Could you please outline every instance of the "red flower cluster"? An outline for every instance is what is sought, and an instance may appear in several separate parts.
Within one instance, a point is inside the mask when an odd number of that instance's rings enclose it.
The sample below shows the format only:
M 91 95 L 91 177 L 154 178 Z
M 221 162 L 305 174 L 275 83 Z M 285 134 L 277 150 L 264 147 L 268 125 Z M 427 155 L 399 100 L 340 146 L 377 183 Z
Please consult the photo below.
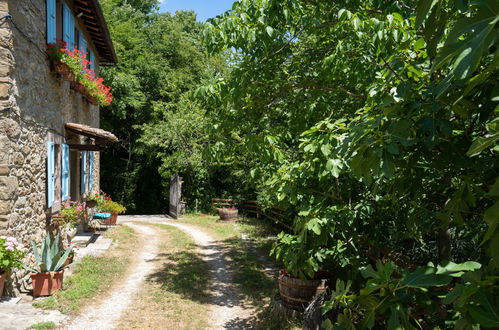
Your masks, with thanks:
M 106 106 L 110 105 L 113 99 L 111 91 L 111 87 L 107 86 L 103 83 L 104 79 L 100 77 L 97 78 L 94 70 L 90 68 L 91 63 L 87 58 L 86 51 L 80 50 L 76 47 L 72 50 L 68 49 L 66 41 L 56 40 L 56 43 L 52 44 L 48 44 L 46 52 L 50 61 L 59 61 L 66 64 L 71 72 L 74 74 L 76 82 L 84 86 L 88 95 L 96 100 L 99 105 Z

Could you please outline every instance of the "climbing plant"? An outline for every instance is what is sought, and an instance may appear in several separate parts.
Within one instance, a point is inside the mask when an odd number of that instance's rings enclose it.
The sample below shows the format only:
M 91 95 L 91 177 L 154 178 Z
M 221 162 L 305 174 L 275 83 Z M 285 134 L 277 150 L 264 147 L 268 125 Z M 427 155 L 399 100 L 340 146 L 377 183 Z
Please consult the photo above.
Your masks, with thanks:
M 337 299 L 342 315 L 329 323 L 364 327 L 385 326 L 396 329 L 406 317 L 416 321 L 403 323 L 406 327 L 419 325 L 415 310 L 429 312 L 433 305 L 423 303 L 437 299 L 443 314 L 425 322 L 430 326 L 454 325 L 459 328 L 480 324 L 485 327 L 499 327 L 497 292 L 499 269 L 499 117 L 498 56 L 499 4 L 494 0 L 349 1 L 289 0 L 241 0 L 234 3 L 232 10 L 210 21 L 203 34 L 210 53 L 232 52 L 230 74 L 198 90 L 197 94 L 214 115 L 212 141 L 207 152 L 211 160 L 251 159 L 249 172 L 263 205 L 278 205 L 292 212 L 293 232 L 282 233 L 273 251 L 293 275 L 311 279 L 318 270 L 333 270 L 340 276 L 335 298 L 354 294 L 355 299 Z M 473 267 L 464 267 L 453 281 L 435 282 L 431 276 L 404 292 L 411 294 L 442 286 L 450 293 L 443 300 L 439 295 L 421 299 L 390 300 L 384 287 L 403 282 L 419 272 L 436 274 L 450 262 L 464 262 L 474 260 Z M 383 276 L 360 270 L 375 264 Z M 354 284 L 346 289 L 346 279 L 354 279 Z M 361 306 L 356 313 L 347 313 L 354 306 Z

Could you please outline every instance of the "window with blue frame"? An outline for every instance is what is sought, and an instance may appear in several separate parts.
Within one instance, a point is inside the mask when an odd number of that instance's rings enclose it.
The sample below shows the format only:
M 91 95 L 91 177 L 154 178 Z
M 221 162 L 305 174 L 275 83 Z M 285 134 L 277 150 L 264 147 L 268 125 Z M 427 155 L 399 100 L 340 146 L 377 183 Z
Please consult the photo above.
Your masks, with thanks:
M 47 207 L 52 209 L 53 211 L 57 211 L 60 207 L 62 201 L 69 198 L 69 196 L 63 196 L 63 192 L 65 193 L 66 183 L 65 178 L 67 173 L 65 171 L 67 163 L 64 162 L 65 145 L 53 140 L 61 140 L 61 138 L 53 138 L 46 142 L 46 149 L 47 153 L 46 164 L 46 197 Z

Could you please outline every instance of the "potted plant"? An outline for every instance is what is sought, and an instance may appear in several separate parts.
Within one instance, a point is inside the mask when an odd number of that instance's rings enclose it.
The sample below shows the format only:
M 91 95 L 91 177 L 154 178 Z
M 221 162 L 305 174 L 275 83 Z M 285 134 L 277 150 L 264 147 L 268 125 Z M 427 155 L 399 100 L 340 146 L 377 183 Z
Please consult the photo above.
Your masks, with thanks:
M 93 104 L 97 104 L 103 106 L 109 106 L 113 99 L 111 91 L 111 87 L 105 85 L 103 78 L 97 77 L 93 69 L 89 68 L 90 63 L 87 59 L 86 53 L 76 47 L 72 50 L 67 49 L 67 43 L 58 39 L 57 42 L 47 45 L 46 53 L 51 64 L 51 69 L 57 73 L 65 80 L 70 81 L 72 89 L 86 96 L 88 101 Z
M 100 208 L 100 207 L 106 200 L 110 200 L 110 198 L 104 191 L 100 190 L 99 192 L 90 194 L 87 198 L 86 201 L 86 206 L 91 208 L 94 207 Z
M 84 219 L 85 215 L 85 202 L 80 203 L 76 201 L 66 201 L 61 205 L 61 209 L 58 216 L 54 216 L 52 222 L 55 224 L 61 225 L 70 224 L 73 228 L 77 225 L 80 220 Z
M 221 222 L 222 221 L 230 222 L 234 221 L 237 221 L 238 217 L 238 210 L 234 207 L 230 207 L 228 208 L 218 208 L 218 210 Z
M 32 279 L 33 293 L 34 297 L 49 295 L 57 291 L 63 286 L 64 265 L 69 255 L 73 249 L 73 244 L 66 248 L 60 248 L 59 244 L 60 240 L 58 234 L 52 242 L 48 234 L 43 241 L 40 250 L 32 240 L 31 242 L 36 263 L 38 268 L 31 268 L 25 265 L 24 266 L 27 270 L 32 271 L 30 275 Z
M 16 238 L 12 237 L 0 237 L 0 298 L 2 295 L 6 276 L 6 272 L 13 268 L 17 268 L 22 266 L 21 260 L 24 258 L 25 254 L 21 251 L 22 245 L 18 242 Z
M 328 263 L 328 269 L 334 268 L 335 260 L 334 256 L 328 249 L 312 246 L 303 246 L 303 242 L 295 235 L 281 233 L 279 236 L 279 241 L 274 247 L 271 252 L 280 261 L 284 264 L 285 268 L 281 270 L 278 279 L 279 290 L 282 303 L 287 308 L 299 311 L 304 311 L 316 295 L 326 291 L 333 276 L 331 273 L 322 269 Z M 318 264 L 317 260 L 322 260 L 322 263 Z
M 100 206 L 100 210 L 104 212 L 108 212 L 111 213 L 111 217 L 107 219 L 103 224 L 112 225 L 116 224 L 118 214 L 123 214 L 126 210 L 126 208 L 122 205 L 110 199 L 108 199 Z
M 65 267 L 68 266 L 74 262 L 74 259 L 76 252 L 77 249 L 78 251 L 78 247 L 73 242 L 69 242 L 66 246 L 65 244 L 65 249 L 70 249 L 71 247 L 71 250 L 63 266 Z
M 46 53 L 50 62 L 51 70 L 55 72 L 60 75 L 63 79 L 71 82 L 75 81 L 75 72 L 76 61 L 69 55 L 69 51 L 67 48 L 67 43 L 61 40 L 57 40 L 56 43 L 48 44 L 47 46 Z

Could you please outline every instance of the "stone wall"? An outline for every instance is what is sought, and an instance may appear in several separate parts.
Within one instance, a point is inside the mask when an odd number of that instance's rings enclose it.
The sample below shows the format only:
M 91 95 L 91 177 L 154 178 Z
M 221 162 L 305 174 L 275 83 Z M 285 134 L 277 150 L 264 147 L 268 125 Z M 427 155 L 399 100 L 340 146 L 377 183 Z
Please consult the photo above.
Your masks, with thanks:
M 21 240 L 27 248 L 30 239 L 40 242 L 50 228 L 47 224 L 53 210 L 46 208 L 46 142 L 49 135 L 58 135 L 64 142 L 66 133 L 64 126 L 67 122 L 83 123 L 94 127 L 99 127 L 99 107 L 88 103 L 82 95 L 70 89 L 69 83 L 61 80 L 52 73 L 45 55 L 45 0 L 0 0 L 0 18 L 8 13 L 12 15 L 12 19 L 4 18 L 0 20 L 0 235 L 12 235 Z M 13 295 L 30 289 L 30 283 L 25 271 L 17 270 L 10 276 L 11 280 L 7 284 L 7 293 Z M 99 156 L 96 152 L 94 171 L 94 190 L 99 190 Z

